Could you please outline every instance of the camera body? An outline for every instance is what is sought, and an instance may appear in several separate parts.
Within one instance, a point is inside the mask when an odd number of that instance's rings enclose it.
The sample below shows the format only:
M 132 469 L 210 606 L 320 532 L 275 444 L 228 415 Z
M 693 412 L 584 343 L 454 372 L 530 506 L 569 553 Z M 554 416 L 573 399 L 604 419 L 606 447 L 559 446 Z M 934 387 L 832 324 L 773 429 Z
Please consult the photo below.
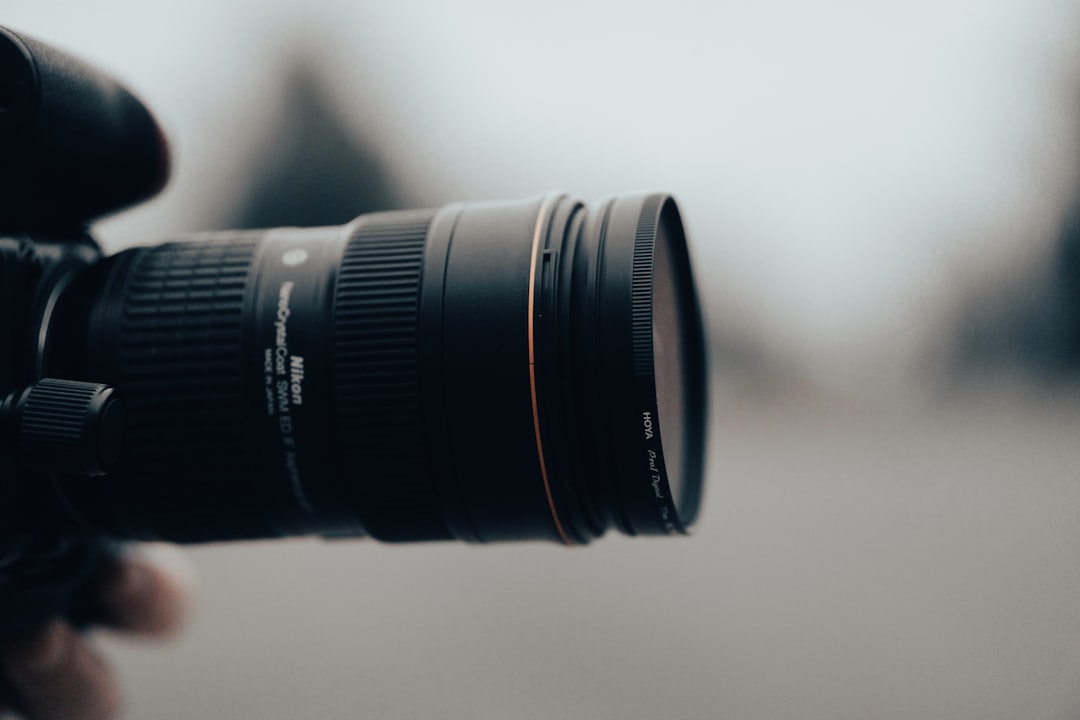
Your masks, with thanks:
M 0 191 L 0 431 L 0 638 L 12 636 L 55 616 L 65 615 L 78 624 L 100 618 L 92 586 L 100 567 L 114 557 L 119 545 L 78 523 L 56 499 L 53 486 L 56 473 L 80 473 L 93 464 L 101 444 L 122 442 L 123 419 L 115 417 L 102 429 L 91 399 L 96 383 L 45 383 L 29 398 L 36 384 L 43 380 L 42 333 L 58 295 L 78 272 L 101 259 L 101 251 L 84 229 L 93 219 L 151 196 L 163 186 L 168 174 L 168 151 L 158 127 L 145 107 L 122 86 L 84 63 L 33 38 L 0 27 Z
M 120 548 L 115 542 L 77 523 L 54 494 L 55 473 L 84 471 L 79 456 L 98 454 L 92 394 L 103 385 L 45 379 L 39 375 L 40 362 L 35 349 L 51 300 L 76 272 L 97 260 L 100 254 L 95 245 L 79 236 L 64 242 L 35 241 L 24 235 L 0 236 L 0 265 L 4 280 L 0 292 L 0 522 L 0 639 L 21 633 L 50 618 L 63 615 L 79 625 L 101 619 L 101 610 L 96 604 L 93 583 L 103 565 L 111 561 Z M 112 432 L 123 431 L 113 424 Z

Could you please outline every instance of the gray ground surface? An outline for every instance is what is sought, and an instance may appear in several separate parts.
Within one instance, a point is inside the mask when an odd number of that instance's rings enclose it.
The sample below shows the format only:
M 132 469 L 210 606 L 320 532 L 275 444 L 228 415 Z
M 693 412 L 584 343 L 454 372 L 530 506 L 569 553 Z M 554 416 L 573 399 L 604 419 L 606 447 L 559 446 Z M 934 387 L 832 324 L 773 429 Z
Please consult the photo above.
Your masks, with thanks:
M 974 392 L 925 411 L 854 411 L 781 401 L 723 408 L 715 429 L 707 509 L 700 531 L 693 539 L 657 541 L 608 537 L 584 551 L 534 545 L 389 547 L 368 543 L 289 542 L 200 549 L 191 553 L 204 579 L 200 607 L 190 632 L 171 648 L 109 644 L 130 689 L 130 717 L 151 720 L 206 718 L 733 718 L 749 720 L 875 718 L 1074 718 L 1080 709 L 1080 400 Z

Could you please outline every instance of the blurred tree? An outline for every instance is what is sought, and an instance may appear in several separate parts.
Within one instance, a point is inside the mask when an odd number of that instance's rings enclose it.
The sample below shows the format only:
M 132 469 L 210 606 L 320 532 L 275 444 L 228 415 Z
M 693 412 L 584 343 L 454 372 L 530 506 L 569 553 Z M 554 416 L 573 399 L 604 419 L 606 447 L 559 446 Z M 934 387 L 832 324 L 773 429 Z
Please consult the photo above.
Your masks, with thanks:
M 378 149 L 361 143 L 341 121 L 319 83 L 317 71 L 310 62 L 299 58 L 288 68 L 284 109 L 271 125 L 272 129 L 265 141 L 260 163 L 254 167 L 248 193 L 235 210 L 230 226 L 234 228 L 252 228 L 282 226 L 311 226 L 346 223 L 361 213 L 402 208 L 402 202 Z

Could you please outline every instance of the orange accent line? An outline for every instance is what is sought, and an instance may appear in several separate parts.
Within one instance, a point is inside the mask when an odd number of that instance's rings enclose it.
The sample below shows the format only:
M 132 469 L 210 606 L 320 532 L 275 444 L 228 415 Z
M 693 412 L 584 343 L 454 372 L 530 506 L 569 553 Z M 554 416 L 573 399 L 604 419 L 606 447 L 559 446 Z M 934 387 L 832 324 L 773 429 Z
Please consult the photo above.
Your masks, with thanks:
M 558 533 L 563 543 L 572 546 L 574 543 L 564 529 L 558 515 L 553 498 L 547 468 L 541 433 L 535 369 L 535 312 L 536 278 L 543 222 L 549 208 L 553 202 L 553 198 L 549 196 L 542 202 L 535 227 L 531 253 L 528 301 L 528 346 L 530 389 L 534 430 L 541 474 L 548 504 Z

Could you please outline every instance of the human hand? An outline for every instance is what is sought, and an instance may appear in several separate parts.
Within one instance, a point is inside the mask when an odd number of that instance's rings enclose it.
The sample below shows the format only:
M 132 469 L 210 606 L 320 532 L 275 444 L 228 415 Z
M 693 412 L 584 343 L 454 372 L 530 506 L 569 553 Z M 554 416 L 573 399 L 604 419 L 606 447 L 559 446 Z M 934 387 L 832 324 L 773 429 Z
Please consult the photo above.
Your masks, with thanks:
M 122 699 L 119 684 L 106 662 L 85 636 L 65 622 L 57 620 L 1 649 L 0 654 L 14 700 L 18 716 L 31 720 L 108 720 L 119 714 Z M 179 549 L 154 543 L 133 549 L 102 572 L 98 582 L 100 599 L 109 618 L 108 627 L 137 636 L 163 638 L 176 634 L 182 626 L 190 608 L 193 586 L 193 572 Z

